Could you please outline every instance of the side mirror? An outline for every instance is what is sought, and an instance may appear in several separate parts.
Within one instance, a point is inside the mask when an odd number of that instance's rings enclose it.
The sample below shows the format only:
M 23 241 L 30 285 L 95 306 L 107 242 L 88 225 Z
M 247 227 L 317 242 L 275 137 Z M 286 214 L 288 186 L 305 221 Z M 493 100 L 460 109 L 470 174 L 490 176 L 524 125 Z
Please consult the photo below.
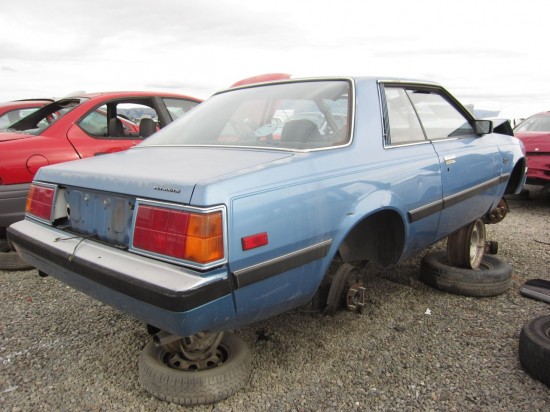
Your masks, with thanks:
M 492 133 L 493 129 L 493 125 L 491 120 L 475 120 L 474 126 L 475 128 L 475 133 L 481 136 L 487 134 Z

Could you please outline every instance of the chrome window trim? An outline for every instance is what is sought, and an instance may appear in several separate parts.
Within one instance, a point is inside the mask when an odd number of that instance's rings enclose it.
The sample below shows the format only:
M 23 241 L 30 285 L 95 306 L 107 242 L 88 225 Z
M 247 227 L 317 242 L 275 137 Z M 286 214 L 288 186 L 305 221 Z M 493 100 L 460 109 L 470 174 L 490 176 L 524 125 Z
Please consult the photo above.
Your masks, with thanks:
M 385 124 L 385 114 L 383 110 L 385 105 L 385 98 L 382 94 L 383 85 L 395 85 L 396 87 L 413 86 L 417 85 L 421 87 L 428 87 L 439 90 L 441 94 L 447 97 L 450 97 L 452 101 L 449 102 L 455 109 L 463 115 L 466 114 L 461 110 L 462 106 L 461 103 L 454 98 L 443 86 L 437 83 L 403 79 L 378 79 L 377 82 L 380 107 L 383 144 L 383 149 L 393 149 L 401 147 L 418 145 L 423 144 L 459 140 L 463 138 L 470 138 L 471 135 L 447 137 L 429 139 L 427 136 L 425 141 L 421 141 L 401 144 L 394 144 L 388 143 L 388 133 Z M 471 120 L 468 116 L 464 116 L 467 120 Z
M 169 145 L 140 145 L 134 146 L 128 150 L 144 149 L 150 147 L 187 147 L 227 149 L 241 149 L 256 150 L 279 151 L 295 153 L 307 153 L 338 149 L 348 147 L 353 143 L 354 137 L 356 106 L 356 88 L 355 79 L 348 77 L 325 77 L 319 78 L 292 79 L 279 81 L 260 83 L 252 85 L 245 85 L 221 91 L 214 94 L 215 95 L 225 93 L 234 90 L 277 84 L 295 83 L 299 83 L 321 81 L 346 81 L 350 86 L 350 112 L 348 117 L 349 131 L 348 130 L 349 140 L 344 144 L 320 148 L 304 149 L 298 149 L 256 146 L 222 145 L 175 144 Z

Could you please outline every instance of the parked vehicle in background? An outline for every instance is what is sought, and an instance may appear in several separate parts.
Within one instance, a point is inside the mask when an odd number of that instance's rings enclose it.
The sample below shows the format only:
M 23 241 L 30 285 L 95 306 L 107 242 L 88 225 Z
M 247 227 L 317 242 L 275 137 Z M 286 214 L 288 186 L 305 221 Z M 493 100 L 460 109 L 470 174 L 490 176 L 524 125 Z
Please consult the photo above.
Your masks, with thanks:
M 4 129 L 35 111 L 41 107 L 52 102 L 52 99 L 26 99 L 24 100 L 18 100 L 0 103 L 0 129 Z
M 269 82 L 281 80 L 288 80 L 291 78 L 291 74 L 281 73 L 267 73 L 265 74 L 257 75 L 242 79 L 234 83 L 229 87 L 233 87 L 231 88 L 255 84 Z
M 546 186 L 550 185 L 550 111 L 538 113 L 524 120 L 514 128 L 514 135 L 522 141 L 526 149 L 528 170 L 527 175 L 527 183 L 529 184 Z
M 331 315 L 341 306 L 358 311 L 366 304 L 365 289 L 358 276 L 364 263 L 392 266 L 448 236 L 449 252 L 426 263 L 433 283 L 454 292 L 482 296 L 504 292 L 511 282 L 510 268 L 495 258 L 485 261 L 485 224 L 501 222 L 506 212 L 503 194 L 520 192 L 525 180 L 525 160 L 520 141 L 508 134 L 493 133 L 491 120 L 478 120 L 439 84 L 395 79 L 331 77 L 249 84 L 219 92 L 174 124 L 126 152 L 40 168 L 30 189 L 25 220 L 9 226 L 8 232 L 19 253 L 43 274 L 48 274 L 143 321 L 155 338 L 144 348 L 139 361 L 140 381 L 151 394 L 167 401 L 185 404 L 213 402 L 231 395 L 248 381 L 251 365 L 249 349 L 230 330 L 302 306 Z
M 160 128 L 165 126 L 201 102 L 199 99 L 179 94 L 148 92 L 110 92 L 75 95 L 51 102 L 29 115 L 10 125 L 8 129 L 0 130 L 0 238 L 5 232 L 5 228 L 15 221 L 23 219 L 27 194 L 32 180 L 37 170 L 43 166 L 125 150 L 137 144 Z M 137 114 L 141 117 L 137 124 L 128 119 Z

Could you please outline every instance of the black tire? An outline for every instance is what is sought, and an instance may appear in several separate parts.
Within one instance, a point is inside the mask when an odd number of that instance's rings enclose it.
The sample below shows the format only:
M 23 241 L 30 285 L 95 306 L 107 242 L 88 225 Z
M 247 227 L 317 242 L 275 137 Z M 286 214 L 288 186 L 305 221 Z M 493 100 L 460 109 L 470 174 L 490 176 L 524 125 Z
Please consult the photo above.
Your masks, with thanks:
M 424 257 L 421 263 L 421 270 L 420 277 L 422 281 L 431 286 L 450 293 L 467 296 L 478 297 L 494 296 L 506 292 L 509 288 L 511 281 L 511 268 L 509 264 L 494 256 L 485 255 L 479 269 L 467 269 L 450 266 L 447 255 L 444 251 L 438 251 L 429 254 Z
M 533 377 L 550 387 L 550 316 L 546 315 L 535 318 L 530 320 L 525 323 L 521 331 L 519 341 L 519 357 L 522 367 Z
M 0 270 L 26 270 L 34 268 L 25 261 L 14 251 L 8 252 L 0 252 Z
M 8 252 L 10 249 L 10 244 L 6 238 L 4 238 L 0 237 L 0 252 Z
M 139 378 L 141 383 L 148 392 L 159 399 L 183 405 L 193 405 L 213 403 L 229 397 L 245 386 L 249 379 L 252 367 L 250 351 L 245 341 L 226 331 L 220 344 L 227 352 L 227 360 L 219 366 L 210 369 L 198 371 L 184 371 L 171 368 L 163 361 L 165 353 L 163 349 L 155 346 L 153 342 L 148 343 L 141 353 L 139 360 Z

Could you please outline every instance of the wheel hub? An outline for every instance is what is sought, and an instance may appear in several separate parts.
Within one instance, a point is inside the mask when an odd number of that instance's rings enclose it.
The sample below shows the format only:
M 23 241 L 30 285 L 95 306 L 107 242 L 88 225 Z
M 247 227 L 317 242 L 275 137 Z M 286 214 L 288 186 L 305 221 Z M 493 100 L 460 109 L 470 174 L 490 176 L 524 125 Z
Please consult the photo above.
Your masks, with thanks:
M 349 310 L 357 312 L 361 312 L 366 302 L 366 290 L 362 282 L 358 282 L 353 284 L 352 284 L 348 290 L 346 298 L 346 305 Z
M 165 348 L 166 352 L 164 358 L 165 363 L 172 368 L 187 371 L 211 369 L 225 362 L 228 358 L 228 351 L 221 343 L 223 336 L 223 332 L 213 333 L 205 332 L 201 332 L 191 336 L 184 337 L 171 344 Z

